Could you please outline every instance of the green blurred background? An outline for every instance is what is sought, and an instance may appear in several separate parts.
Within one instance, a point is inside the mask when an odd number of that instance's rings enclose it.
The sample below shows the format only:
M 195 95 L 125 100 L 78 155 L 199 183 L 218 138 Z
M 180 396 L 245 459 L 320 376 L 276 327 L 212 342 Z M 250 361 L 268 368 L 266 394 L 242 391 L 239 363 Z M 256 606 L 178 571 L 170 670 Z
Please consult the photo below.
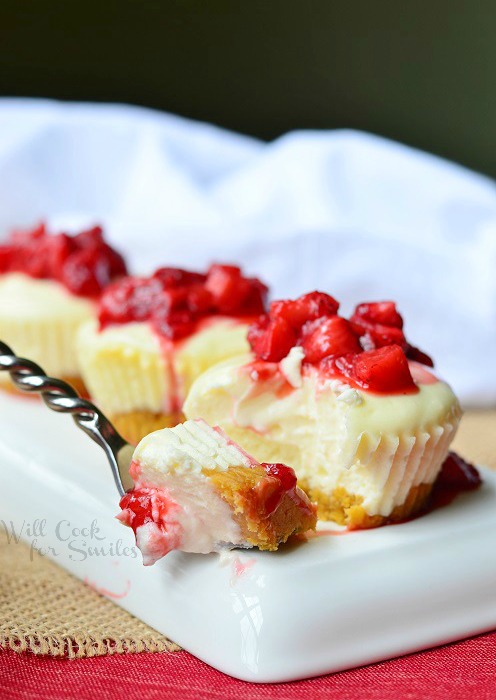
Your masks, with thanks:
M 1 95 L 44 96 L 75 100 L 119 101 L 148 105 L 270 139 L 290 129 L 350 127 L 375 132 L 442 155 L 496 177 L 496 0 L 462 0 L 339 2 L 328 0 L 221 0 L 151 2 L 147 1 L 3 0 L 0 4 L 0 91 Z

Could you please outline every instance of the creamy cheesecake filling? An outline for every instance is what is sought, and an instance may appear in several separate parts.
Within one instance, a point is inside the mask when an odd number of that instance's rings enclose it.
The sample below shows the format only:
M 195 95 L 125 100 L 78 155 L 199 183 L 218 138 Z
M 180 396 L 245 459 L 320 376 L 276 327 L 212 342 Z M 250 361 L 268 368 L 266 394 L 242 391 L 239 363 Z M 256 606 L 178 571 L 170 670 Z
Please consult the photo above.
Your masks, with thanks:
M 154 413 L 169 412 L 172 408 L 172 391 L 170 375 L 167 365 L 167 359 L 162 352 L 160 342 L 147 323 L 132 323 L 112 326 L 100 332 L 98 328 L 98 321 L 94 320 L 83 325 L 79 330 L 77 347 L 81 373 L 91 395 L 105 412 L 112 414 L 125 413 L 136 410 L 147 410 Z
M 249 546 L 242 536 L 240 527 L 235 521 L 229 507 L 216 492 L 205 476 L 200 473 L 187 475 L 176 476 L 170 475 L 165 479 L 166 485 L 155 489 L 140 486 L 153 493 L 154 502 L 162 505 L 155 505 L 154 519 L 137 528 L 136 533 L 136 542 L 143 555 L 143 563 L 148 566 L 175 549 L 187 552 L 200 553 L 208 553 L 216 551 L 226 546 Z M 121 521 L 128 524 L 126 515 L 118 516 Z
M 76 335 L 81 324 L 96 315 L 96 305 L 94 301 L 71 294 L 61 283 L 46 279 L 36 279 L 22 273 L 8 273 L 0 276 L 0 337 L 11 346 L 18 355 L 26 356 L 39 364 L 49 375 L 61 377 L 79 377 L 79 368 L 75 351 Z M 0 376 L 0 382 L 8 382 L 9 378 L 5 374 Z
M 226 471 L 229 467 L 238 466 L 249 467 L 255 462 L 230 442 L 222 433 L 211 428 L 201 421 L 189 421 L 172 429 L 157 431 L 147 436 L 140 442 L 134 453 L 132 474 L 138 489 L 149 489 L 153 501 L 154 521 L 146 523 L 136 530 L 137 545 L 142 552 L 145 565 L 152 564 L 173 549 L 180 549 L 187 552 L 208 553 L 217 550 L 224 545 L 239 546 L 247 545 L 228 505 L 219 495 L 203 471 Z M 119 518 L 127 524 L 127 515 Z
M 112 325 L 100 331 L 96 320 L 86 324 L 81 328 L 78 338 L 78 353 L 82 374 L 91 393 L 102 409 L 110 414 L 121 414 L 136 411 L 147 411 L 153 414 L 179 412 L 185 396 L 196 377 L 215 363 L 232 356 L 247 352 L 248 346 L 246 338 L 247 325 L 234 319 L 216 317 L 201 321 L 196 332 L 184 340 L 173 342 L 159 337 L 152 329 L 148 322 L 131 322 L 120 325 Z
M 171 429 L 154 432 L 142 439 L 135 451 L 133 460 L 139 464 L 139 470 L 135 475 L 136 480 L 142 483 L 151 482 L 158 486 L 164 486 L 161 480 L 164 474 L 169 478 L 171 474 L 200 474 L 202 470 L 225 471 L 230 467 L 237 466 L 249 467 L 255 464 L 254 460 L 236 446 L 219 430 L 211 428 L 201 419 L 180 424 Z
M 460 408 L 452 391 L 446 383 L 439 381 L 420 384 L 418 393 L 381 395 L 351 388 L 342 382 L 321 377 L 315 368 L 303 367 L 301 386 L 291 386 L 284 392 L 285 375 L 277 372 L 268 378 L 254 377 L 250 367 L 250 356 L 227 361 L 211 369 L 196 380 L 184 405 L 185 415 L 189 418 L 201 416 L 209 422 L 218 424 L 239 444 L 262 461 L 278 461 L 291 464 L 302 481 L 313 489 L 330 494 L 338 487 L 361 497 L 367 514 L 388 516 L 395 506 L 402 504 L 412 486 L 433 482 L 446 455 L 460 417 Z

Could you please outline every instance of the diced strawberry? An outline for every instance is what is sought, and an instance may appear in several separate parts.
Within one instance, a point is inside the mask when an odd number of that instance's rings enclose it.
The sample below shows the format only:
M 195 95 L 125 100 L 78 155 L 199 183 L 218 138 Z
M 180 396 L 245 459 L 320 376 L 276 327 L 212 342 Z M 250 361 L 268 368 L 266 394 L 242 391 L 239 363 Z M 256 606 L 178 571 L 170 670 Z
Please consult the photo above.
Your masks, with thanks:
M 356 355 L 353 362 L 353 378 L 361 387 L 378 392 L 411 392 L 417 389 L 409 369 L 408 361 L 401 347 L 395 345 L 391 345 Z
M 380 324 L 386 326 L 390 326 L 401 329 L 403 328 L 403 320 L 396 308 L 396 304 L 391 301 L 385 301 L 383 302 L 372 302 L 362 303 L 357 306 L 351 320 L 362 319 L 369 321 L 375 324 Z
M 278 362 L 284 358 L 296 343 L 296 335 L 290 326 L 282 319 L 271 319 L 267 316 L 264 316 L 250 326 L 248 333 L 248 340 L 253 351 L 257 357 L 259 359 L 271 362 Z
M 206 276 L 202 274 L 185 270 L 179 268 L 163 267 L 155 271 L 153 277 L 161 281 L 165 289 L 202 284 L 206 281 Z
M 341 376 L 350 380 L 354 375 L 354 364 L 356 353 L 352 353 L 341 356 L 329 356 L 324 358 L 320 363 L 319 367 L 324 375 L 333 376 Z
M 406 350 L 407 344 L 403 331 L 399 328 L 392 326 L 387 326 L 377 323 L 373 323 L 363 319 L 357 319 L 354 315 L 350 321 L 355 332 L 361 337 L 362 345 L 365 350 L 375 349 L 394 344 L 399 345 Z
M 211 293 L 216 306 L 221 313 L 230 313 L 241 307 L 250 290 L 250 286 L 247 279 L 243 278 L 239 267 L 223 265 L 212 265 L 208 272 L 205 288 Z
M 15 230 L 10 234 L 10 241 L 14 247 L 28 246 L 35 242 L 37 242 L 42 239 L 47 235 L 47 232 L 45 223 L 41 222 L 31 229 L 25 230 Z
M 262 479 L 256 487 L 255 492 L 260 504 L 260 510 L 264 516 L 268 516 L 277 509 L 286 493 L 291 490 L 296 486 L 297 479 L 293 469 L 282 464 L 269 464 L 263 463 L 261 465 L 267 473 L 267 478 Z
M 241 315 L 253 315 L 261 314 L 265 311 L 268 293 L 268 287 L 257 278 L 248 278 L 249 290 L 241 305 L 237 311 Z
M 194 319 L 189 311 L 185 310 L 177 310 L 164 314 L 156 311 L 153 315 L 152 320 L 153 327 L 157 333 L 171 340 L 178 340 L 189 335 L 194 331 L 195 325 Z
M 126 269 L 125 264 L 121 256 L 107 245 L 103 243 L 97 247 L 88 245 L 73 253 L 69 254 L 64 263 L 60 275 L 60 279 L 70 291 L 77 295 L 90 296 L 98 296 L 101 292 L 110 282 L 114 278 L 125 273 Z
M 447 457 L 442 466 L 436 486 L 441 486 L 445 489 L 449 489 L 458 491 L 467 490 L 473 490 L 481 486 L 482 480 L 478 471 L 475 467 L 467 462 L 457 454 L 453 452 L 449 452 Z
M 406 351 L 406 355 L 409 360 L 415 361 L 430 367 L 434 367 L 434 363 L 431 357 L 419 349 L 409 344 L 408 343 Z
M 106 263 L 95 256 L 94 250 L 90 248 L 83 248 L 66 259 L 63 265 L 61 272 L 60 279 L 69 290 L 75 294 L 87 296 L 97 296 L 100 294 L 102 287 L 101 281 L 105 279 L 109 281 L 108 269 Z
M 278 478 L 284 491 L 288 491 L 295 487 L 297 483 L 297 478 L 294 470 L 286 465 L 279 463 L 261 463 L 261 465 L 267 473 L 267 474 Z
M 177 288 L 172 288 L 164 290 L 160 295 L 158 302 L 154 308 L 160 308 L 166 315 L 178 310 L 185 311 L 187 310 L 188 302 L 188 289 L 185 287 L 181 287 Z
M 295 331 L 299 331 L 302 326 L 308 321 L 314 320 L 321 317 L 328 317 L 336 315 L 339 308 L 339 303 L 331 296 L 322 292 L 315 291 L 304 295 L 295 300 L 284 300 L 272 302 L 270 309 L 270 314 L 271 318 L 283 318 Z
M 102 289 L 111 281 L 120 277 L 127 275 L 127 267 L 123 256 L 117 251 L 109 245 L 104 243 L 100 250 L 100 254 L 105 256 L 108 262 L 109 279 L 105 281 L 102 281 Z
M 11 264 L 12 250 L 11 246 L 6 245 L 4 246 L 0 246 L 0 273 L 4 273 L 9 271 Z
M 208 272 L 205 287 L 211 294 L 216 308 L 219 313 L 228 314 L 252 315 L 264 312 L 267 288 L 260 280 L 243 277 L 240 268 L 235 266 L 221 265 L 211 265 Z
M 129 277 L 108 286 L 104 292 L 100 300 L 99 320 L 102 327 L 112 323 L 124 323 L 130 321 L 142 321 L 150 317 L 153 308 L 158 302 L 163 291 L 161 284 L 158 280 L 133 277 Z
M 212 295 L 202 284 L 195 284 L 188 288 L 187 293 L 187 305 L 191 312 L 195 314 L 206 314 L 213 310 L 214 306 Z
M 69 256 L 75 249 L 74 239 L 65 234 L 48 236 L 46 241 L 47 271 L 48 276 L 55 279 L 60 279 L 64 263 Z
M 344 355 L 350 353 L 358 353 L 362 351 L 357 337 L 352 328 L 351 324 L 344 318 L 337 316 L 333 316 L 329 318 L 323 318 L 308 322 L 303 326 L 301 344 L 305 353 L 305 360 L 312 364 L 318 363 L 325 357 L 333 355 Z
M 97 225 L 86 230 L 81 232 L 73 237 L 74 242 L 78 248 L 99 247 L 103 242 L 103 231 L 102 227 Z

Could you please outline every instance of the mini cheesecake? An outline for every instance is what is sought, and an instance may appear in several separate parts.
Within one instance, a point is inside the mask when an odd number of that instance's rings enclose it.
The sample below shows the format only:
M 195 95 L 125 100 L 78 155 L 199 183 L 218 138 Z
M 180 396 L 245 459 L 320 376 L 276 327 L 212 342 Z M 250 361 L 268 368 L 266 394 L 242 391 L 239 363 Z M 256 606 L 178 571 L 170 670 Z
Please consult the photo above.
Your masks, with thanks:
M 216 362 L 249 351 L 247 332 L 250 322 L 264 311 L 267 288 L 258 280 L 244 277 L 239 268 L 214 264 L 205 275 L 173 268 L 161 268 L 149 277 L 128 277 L 109 287 L 102 296 L 97 319 L 81 327 L 78 339 L 78 356 L 83 377 L 95 401 L 109 416 L 121 433 L 134 444 L 153 430 L 174 425 L 182 419 L 182 403 L 194 379 Z
M 52 234 L 42 225 L 30 231 L 13 233 L 5 244 L 0 245 L 0 338 L 10 345 L 17 354 L 35 361 L 50 375 L 69 381 L 80 391 L 84 391 L 75 352 L 75 339 L 78 328 L 84 322 L 96 316 L 98 297 L 107 283 L 126 273 L 126 266 L 121 256 L 104 242 L 101 227 L 95 227 L 74 236 L 63 234 Z M 7 376 L 0 376 L 1 387 L 10 389 L 12 386 Z
M 360 304 L 349 321 L 338 315 L 338 303 L 330 296 L 315 292 L 294 301 L 273 302 L 269 315 L 262 316 L 250 329 L 249 337 L 253 353 L 224 362 L 204 373 L 193 385 L 184 406 L 184 414 L 191 419 L 201 416 L 207 421 L 218 425 L 244 449 L 265 461 L 292 464 L 300 484 L 318 505 L 320 518 L 334 521 L 352 528 L 372 527 L 405 519 L 425 507 L 462 415 L 458 402 L 450 387 L 431 373 L 429 357 L 407 343 L 402 329 L 403 321 L 392 302 Z
M 136 486 L 121 499 L 119 520 L 133 529 L 145 565 L 151 565 L 173 550 L 197 553 L 208 553 L 234 547 L 275 550 L 293 534 L 301 533 L 316 527 L 316 509 L 296 483 L 296 477 L 292 469 L 282 464 L 261 464 L 238 447 L 218 428 L 212 428 L 203 421 L 188 421 L 173 428 L 156 431 L 146 436 L 135 449 L 130 472 Z

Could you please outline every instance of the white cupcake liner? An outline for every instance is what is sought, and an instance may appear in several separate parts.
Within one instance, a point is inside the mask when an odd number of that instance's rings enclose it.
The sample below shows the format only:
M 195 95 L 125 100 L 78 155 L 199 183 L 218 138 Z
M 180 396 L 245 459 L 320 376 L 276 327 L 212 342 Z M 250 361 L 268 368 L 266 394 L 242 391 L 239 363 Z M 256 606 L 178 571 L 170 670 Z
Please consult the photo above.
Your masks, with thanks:
M 336 485 L 344 488 L 348 493 L 362 497 L 364 510 L 370 515 L 389 516 L 394 508 L 403 504 L 412 488 L 435 481 L 456 431 L 459 420 L 458 416 L 453 416 L 449 421 L 411 435 L 405 434 L 400 436 L 387 434 L 377 435 L 361 434 L 357 441 L 355 454 L 351 455 L 351 466 L 343 471 L 338 477 Z
M 47 374 L 58 377 L 76 377 L 80 375 L 75 349 L 77 332 L 84 318 L 67 318 L 51 320 L 34 318 L 29 320 L 21 319 L 4 318 L 0 317 L 0 336 L 14 351 L 19 356 L 23 356 L 38 363 Z M 10 378 L 5 374 L 0 374 L 0 382 L 8 382 Z

